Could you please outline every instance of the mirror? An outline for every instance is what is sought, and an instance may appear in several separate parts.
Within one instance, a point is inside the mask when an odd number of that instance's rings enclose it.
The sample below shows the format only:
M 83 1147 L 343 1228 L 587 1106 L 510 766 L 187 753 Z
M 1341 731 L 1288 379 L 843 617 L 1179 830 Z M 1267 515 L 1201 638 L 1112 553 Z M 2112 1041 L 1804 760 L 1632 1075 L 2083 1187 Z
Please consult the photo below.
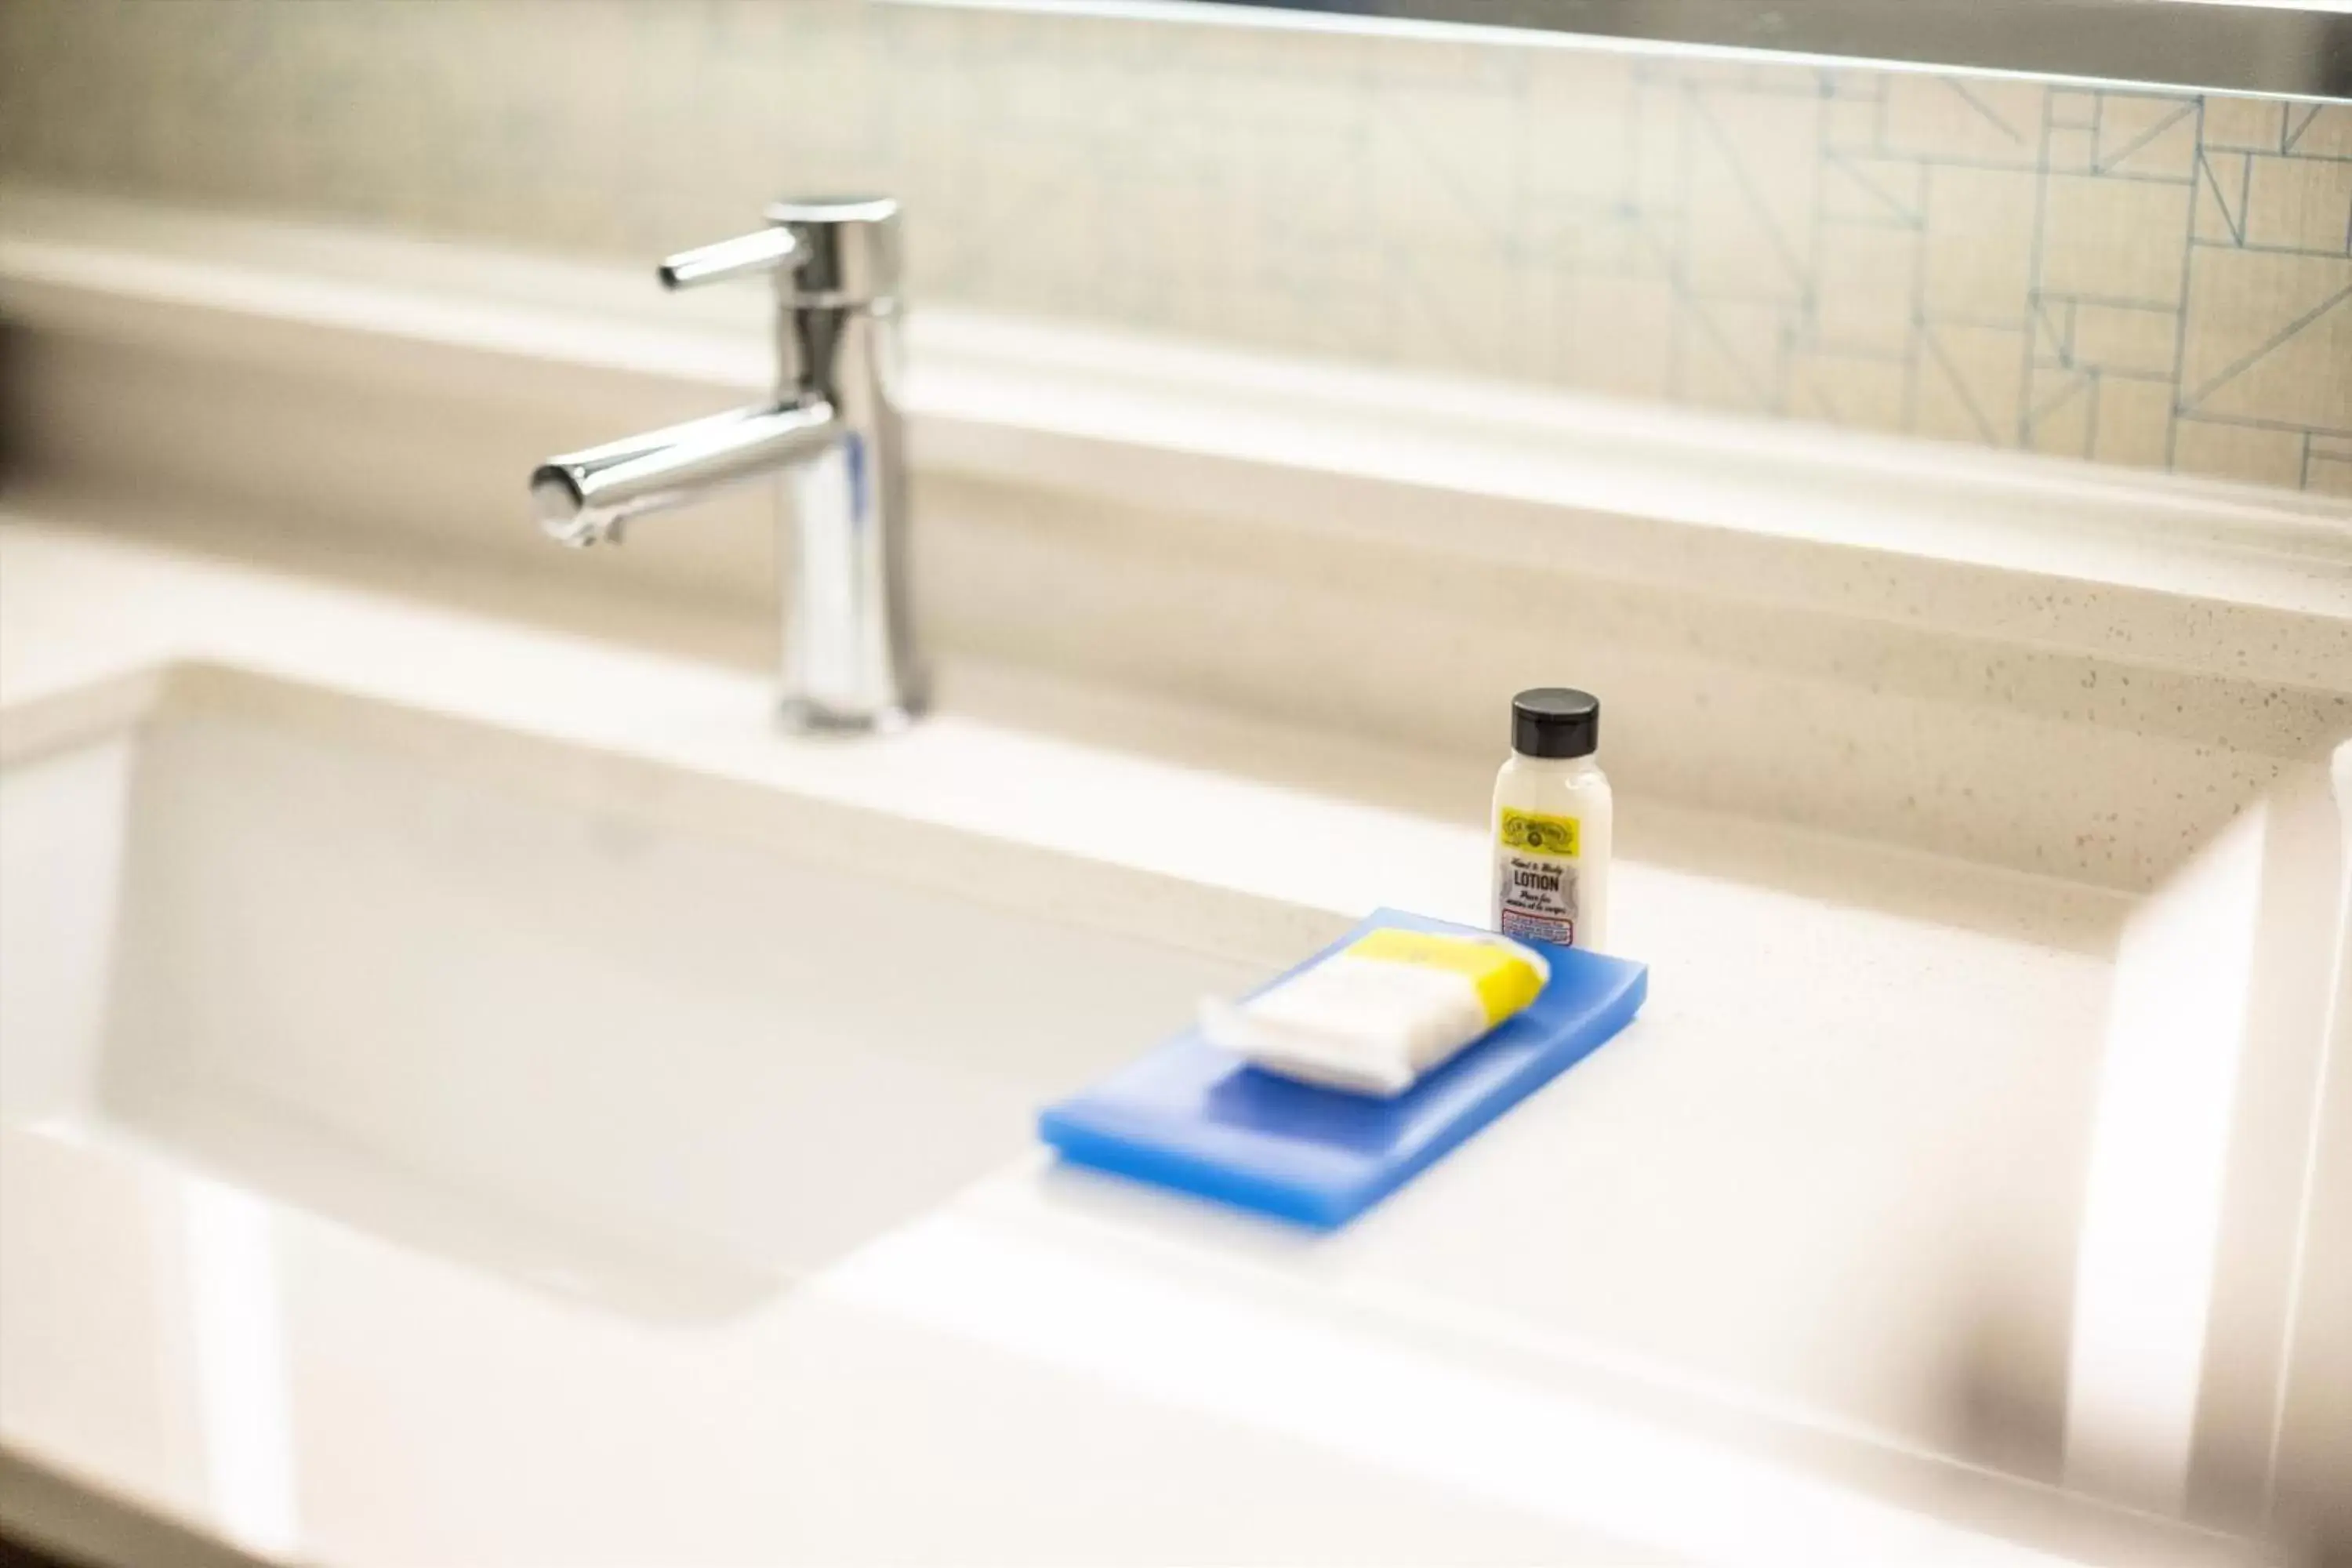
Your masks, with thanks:
M 1269 20 L 1277 13 L 1304 25 L 1417 32 L 1550 34 L 1655 47 L 1754 51 L 1815 60 L 1989 71 L 2077 81 L 2309 98 L 2352 99 L 2352 0 L 1030 0 L 1024 8 L 1115 11 L 1161 16 L 1232 12 L 1235 20 Z

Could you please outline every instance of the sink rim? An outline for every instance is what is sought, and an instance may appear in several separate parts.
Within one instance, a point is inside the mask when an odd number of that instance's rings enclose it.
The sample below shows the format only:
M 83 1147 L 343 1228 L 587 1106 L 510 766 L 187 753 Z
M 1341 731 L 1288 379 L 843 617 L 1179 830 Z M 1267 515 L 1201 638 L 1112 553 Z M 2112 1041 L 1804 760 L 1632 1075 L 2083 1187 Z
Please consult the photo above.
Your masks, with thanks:
M 739 840 L 800 863 L 873 876 L 920 889 L 944 891 L 989 908 L 1126 936 L 1199 955 L 1280 967 L 1347 929 L 1355 915 L 876 805 L 862 804 L 789 780 L 605 746 L 551 724 L 537 730 L 400 700 L 314 675 L 292 675 L 256 662 L 212 655 L 176 655 L 35 696 L 0 700 L 0 773 L 185 714 L 226 718 L 348 748 L 390 749 L 422 757 L 484 786 L 576 809 L 625 813 L 656 826 Z M 788 737 L 761 730 L 742 737 L 751 747 L 818 752 L 890 744 L 896 736 L 845 742 Z M 996 873 L 966 876 L 967 857 Z

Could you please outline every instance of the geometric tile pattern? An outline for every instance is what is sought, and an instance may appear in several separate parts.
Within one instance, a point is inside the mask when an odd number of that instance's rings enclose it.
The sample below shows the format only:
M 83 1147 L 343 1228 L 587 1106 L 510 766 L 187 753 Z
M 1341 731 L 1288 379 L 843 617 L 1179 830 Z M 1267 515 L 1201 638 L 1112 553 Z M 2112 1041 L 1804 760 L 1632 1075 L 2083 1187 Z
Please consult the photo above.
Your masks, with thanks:
M 634 257 L 726 231 L 780 191 L 877 184 L 907 198 L 917 297 L 1361 362 L 1406 365 L 2352 495 L 2352 106 L 2060 86 L 1957 75 L 838 3 L 446 0 L 431 5 L 287 5 L 242 0 L 5 0 L 0 21 L 0 173 Z
M 2344 493 L 2352 447 L 2352 107 L 2075 89 L 1951 76 L 1775 69 L 1745 76 L 1673 64 L 1635 66 L 1639 123 L 1667 146 L 1665 177 L 1633 192 L 1624 215 L 1648 238 L 1650 265 L 1619 269 L 1571 341 L 1661 366 L 1652 392 L 1681 401 Z M 1645 274 L 1660 292 L 1644 342 L 1640 310 L 1617 315 Z

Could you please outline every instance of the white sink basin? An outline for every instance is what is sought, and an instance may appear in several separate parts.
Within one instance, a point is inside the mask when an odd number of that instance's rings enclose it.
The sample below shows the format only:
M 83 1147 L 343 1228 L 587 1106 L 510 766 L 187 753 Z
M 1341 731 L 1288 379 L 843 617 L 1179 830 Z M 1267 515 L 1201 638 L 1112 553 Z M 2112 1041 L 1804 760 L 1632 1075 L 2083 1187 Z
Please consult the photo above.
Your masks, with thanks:
M 136 725 L 17 760 L 0 782 L 0 1115 L 81 1137 L 131 1137 L 289 1200 L 411 1244 L 652 1315 L 719 1313 L 745 1305 L 940 1199 L 1027 1146 L 1037 1105 L 1181 1023 L 1201 994 L 1243 984 L 1253 967 L 1022 911 L 1019 888 L 954 891 L 955 848 L 840 806 L 772 801 L 792 842 L 837 847 L 814 856 L 693 826 L 694 804 L 645 775 L 616 785 L 597 757 L 542 746 L 527 766 L 484 765 L 479 732 L 350 700 L 208 669 L 180 677 Z M 898 840 L 895 877 L 842 868 L 840 843 Z

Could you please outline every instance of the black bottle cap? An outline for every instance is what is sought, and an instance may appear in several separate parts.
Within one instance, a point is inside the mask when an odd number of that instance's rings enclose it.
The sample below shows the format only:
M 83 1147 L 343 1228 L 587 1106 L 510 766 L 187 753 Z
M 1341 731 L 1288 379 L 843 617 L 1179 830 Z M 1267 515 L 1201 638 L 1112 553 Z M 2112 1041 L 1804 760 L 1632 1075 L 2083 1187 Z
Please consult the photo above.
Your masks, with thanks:
M 1562 688 L 1537 688 L 1517 693 L 1512 703 L 1512 745 L 1518 753 L 1539 758 L 1569 758 L 1589 755 L 1597 750 L 1599 705 L 1596 698 L 1582 690 Z

